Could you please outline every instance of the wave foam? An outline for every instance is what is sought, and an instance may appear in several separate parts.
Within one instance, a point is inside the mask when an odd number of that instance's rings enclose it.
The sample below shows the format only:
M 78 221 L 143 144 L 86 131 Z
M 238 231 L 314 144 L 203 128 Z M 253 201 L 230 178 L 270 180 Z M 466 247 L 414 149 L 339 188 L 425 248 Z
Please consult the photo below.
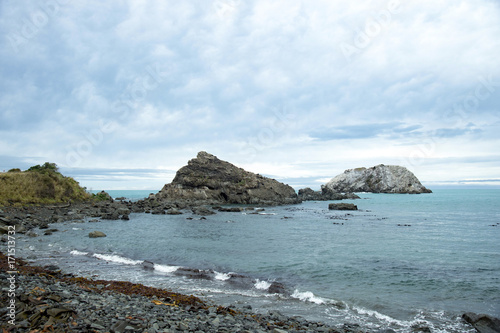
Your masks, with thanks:
M 315 296 L 312 292 L 308 291 L 304 292 L 300 292 L 297 290 L 295 290 L 291 297 L 298 299 L 302 301 L 309 302 L 317 304 L 324 304 L 325 300 L 319 297 Z
M 73 250 L 69 253 L 72 255 L 79 256 L 83 256 L 88 255 L 88 252 L 84 252 L 76 250 Z
M 179 268 L 179 266 L 172 266 L 166 265 L 154 264 L 154 270 L 159 272 L 166 273 L 172 273 L 178 270 Z
M 262 281 L 258 279 L 257 279 L 254 285 L 255 288 L 261 290 L 268 290 L 271 285 L 271 283 L 266 281 Z
M 93 257 L 110 262 L 129 265 L 136 265 L 141 264 L 144 262 L 142 261 L 134 260 L 116 255 L 96 254 L 94 254 Z
M 214 277 L 216 280 L 225 281 L 230 279 L 231 277 L 230 273 L 226 273 L 216 272 L 215 270 L 215 277 Z
M 376 311 L 362 308 L 358 307 L 354 307 L 351 309 L 355 310 L 358 314 L 373 317 L 381 321 L 402 326 L 405 326 L 405 322 L 395 319 L 387 315 L 385 315 Z

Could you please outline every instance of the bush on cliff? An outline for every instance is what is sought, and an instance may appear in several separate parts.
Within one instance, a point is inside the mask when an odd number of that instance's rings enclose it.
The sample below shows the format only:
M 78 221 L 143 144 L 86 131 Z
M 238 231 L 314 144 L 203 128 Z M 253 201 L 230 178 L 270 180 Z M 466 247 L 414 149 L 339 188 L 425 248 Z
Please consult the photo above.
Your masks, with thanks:
M 0 174 L 0 206 L 13 205 L 38 204 L 50 204 L 89 200 L 92 197 L 81 187 L 77 181 L 70 177 L 63 176 L 58 170 L 57 165 L 53 163 L 46 162 L 45 164 L 31 167 L 27 170 L 22 172 L 17 171 Z

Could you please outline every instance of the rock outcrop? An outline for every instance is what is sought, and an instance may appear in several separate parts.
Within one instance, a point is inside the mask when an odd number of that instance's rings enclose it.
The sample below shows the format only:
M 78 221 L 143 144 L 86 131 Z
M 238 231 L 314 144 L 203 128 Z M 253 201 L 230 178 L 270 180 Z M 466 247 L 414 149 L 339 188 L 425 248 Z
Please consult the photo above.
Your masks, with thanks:
M 325 201 L 334 200 L 355 199 L 359 199 L 360 197 L 353 193 L 337 193 L 322 185 L 321 191 L 315 191 L 310 188 L 299 189 L 298 193 L 299 199 L 303 201 Z
M 500 332 L 500 319 L 483 314 L 465 313 L 462 317 L 465 321 L 469 323 L 480 333 L 496 333 Z
M 412 194 L 425 193 L 432 193 L 432 191 L 423 186 L 414 174 L 404 167 L 400 166 L 388 165 L 381 164 L 370 168 L 364 168 L 348 169 L 328 182 L 324 187 L 334 192 L 363 192 L 386 193 L 408 193 Z
M 145 199 L 166 203 L 171 203 L 181 208 L 203 205 L 224 204 L 246 204 L 269 205 L 290 204 L 301 203 L 293 188 L 277 181 L 242 169 L 228 162 L 220 160 L 215 156 L 205 152 L 199 152 L 196 158 L 189 161 L 187 165 L 178 170 L 172 182 L 166 185 L 153 198 Z

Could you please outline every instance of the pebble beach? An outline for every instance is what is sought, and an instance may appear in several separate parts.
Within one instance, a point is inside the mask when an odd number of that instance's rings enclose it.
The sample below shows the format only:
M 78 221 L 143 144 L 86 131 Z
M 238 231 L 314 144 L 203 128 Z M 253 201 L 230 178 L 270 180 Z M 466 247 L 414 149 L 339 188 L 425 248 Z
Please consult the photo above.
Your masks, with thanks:
M 287 317 L 276 311 L 270 311 L 265 314 L 254 313 L 251 308 L 224 307 L 208 303 L 196 297 L 179 294 L 169 290 L 158 289 L 128 282 L 93 280 L 66 274 L 54 266 L 40 267 L 32 266 L 20 259 L 16 260 L 16 272 L 9 271 L 7 255 L 0 254 L 1 268 L 0 278 L 2 289 L 1 303 L 5 306 L 1 310 L 2 323 L 0 327 L 6 332 L 144 332 L 152 333 L 161 332 L 305 332 L 320 332 L 357 333 L 366 331 L 359 327 L 346 325 L 343 329 L 330 327 L 320 322 L 311 322 L 299 317 Z M 15 297 L 8 291 L 15 285 Z

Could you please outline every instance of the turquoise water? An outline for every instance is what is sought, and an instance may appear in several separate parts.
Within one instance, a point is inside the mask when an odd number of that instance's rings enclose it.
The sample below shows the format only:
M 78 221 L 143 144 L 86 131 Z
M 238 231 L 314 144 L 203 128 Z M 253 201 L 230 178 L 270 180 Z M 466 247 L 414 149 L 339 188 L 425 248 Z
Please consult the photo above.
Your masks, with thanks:
M 260 215 L 241 213 L 219 213 L 202 220 L 188 212 L 179 216 L 139 214 L 131 214 L 131 221 L 107 221 L 53 225 L 63 232 L 21 242 L 25 257 L 36 257 L 43 262 L 55 262 L 65 269 L 86 276 L 97 275 L 101 278 L 126 280 L 193 293 L 223 304 L 250 304 L 258 311 L 277 309 L 288 315 L 299 315 L 341 326 L 345 322 L 361 324 L 374 329 L 391 328 L 399 332 L 409 332 L 414 325 L 428 326 L 435 332 L 474 332 L 462 324 L 459 318 L 462 313 L 471 311 L 500 317 L 500 190 L 436 190 L 433 194 L 412 195 L 360 193 L 362 199 L 346 201 L 356 204 L 360 210 L 351 212 L 328 211 L 328 202 L 308 202 L 298 205 L 266 208 Z M 178 267 L 194 268 L 206 271 L 205 279 L 189 278 Z M 286 294 L 270 294 L 267 289 L 272 282 L 279 282 L 286 288 Z M 107 238 L 90 239 L 86 236 L 92 229 L 107 233 Z M 155 271 L 143 271 L 141 264 L 144 259 L 155 263 Z M 122 193 L 114 196 L 134 197 L 137 193 Z M 231 278 L 231 273 L 237 273 L 241 278 Z
M 148 197 L 150 193 L 156 193 L 159 191 L 157 190 L 131 190 L 133 191 L 127 190 L 105 190 L 110 196 L 116 199 L 117 198 L 125 197 L 127 200 L 136 201 Z M 91 193 L 97 194 L 98 193 L 102 191 L 100 190 L 92 190 Z

